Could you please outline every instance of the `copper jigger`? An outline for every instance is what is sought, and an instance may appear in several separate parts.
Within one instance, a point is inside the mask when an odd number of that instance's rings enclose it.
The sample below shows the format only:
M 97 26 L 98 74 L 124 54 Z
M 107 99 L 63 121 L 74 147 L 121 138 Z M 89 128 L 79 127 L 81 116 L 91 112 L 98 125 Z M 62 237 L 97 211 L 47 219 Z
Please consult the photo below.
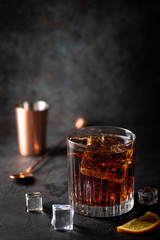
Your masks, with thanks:
M 15 108 L 16 120 L 17 128 L 17 132 L 19 151 L 22 156 L 38 155 L 42 153 L 44 151 L 46 142 L 47 117 L 48 114 L 49 104 L 44 101 L 28 102 L 26 101 L 19 105 Z

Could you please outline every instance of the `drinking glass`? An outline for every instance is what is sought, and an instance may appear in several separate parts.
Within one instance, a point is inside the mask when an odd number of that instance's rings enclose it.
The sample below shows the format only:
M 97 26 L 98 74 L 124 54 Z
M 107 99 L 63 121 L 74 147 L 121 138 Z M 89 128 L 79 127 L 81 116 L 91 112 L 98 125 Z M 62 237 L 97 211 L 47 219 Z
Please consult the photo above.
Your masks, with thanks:
M 128 130 L 123 128 L 108 126 L 101 127 L 95 126 L 97 127 L 88 127 L 72 131 L 67 136 L 68 173 L 68 182 L 69 202 L 74 208 L 77 213 L 88 216 L 95 217 L 109 217 L 121 215 L 131 210 L 134 205 L 134 170 L 135 162 L 136 142 L 136 138 L 135 134 Z

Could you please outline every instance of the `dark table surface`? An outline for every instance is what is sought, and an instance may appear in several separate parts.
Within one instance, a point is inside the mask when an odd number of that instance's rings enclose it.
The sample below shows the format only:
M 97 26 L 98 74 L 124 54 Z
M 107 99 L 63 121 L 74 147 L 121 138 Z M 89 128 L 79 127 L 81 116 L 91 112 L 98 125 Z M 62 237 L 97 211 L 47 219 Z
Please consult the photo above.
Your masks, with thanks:
M 25 170 L 25 168 L 36 161 L 37 157 L 21 157 L 18 151 L 16 136 L 0 138 L 0 183 L 1 187 L 0 194 L 0 239 L 8 240 L 17 239 L 25 240 L 30 239 L 93 239 L 142 239 L 159 239 L 160 233 L 160 229 L 147 234 L 135 236 L 117 232 L 116 227 L 144 214 L 148 211 L 152 211 L 160 215 L 160 202 L 149 207 L 148 206 L 140 205 L 137 200 L 137 190 L 142 187 L 149 185 L 160 189 L 159 157 L 158 155 L 159 149 L 155 150 L 153 142 L 147 141 L 143 133 L 139 135 L 137 153 L 135 176 L 135 207 L 128 213 L 119 217 L 109 218 L 94 218 L 86 217 L 81 215 L 75 214 L 74 219 L 74 230 L 65 232 L 61 231 L 55 231 L 51 225 L 52 211 L 52 204 L 57 203 L 67 203 L 68 198 L 67 187 L 67 163 L 66 148 L 65 144 L 53 155 L 47 158 L 45 162 L 41 164 L 39 168 L 36 169 L 34 181 L 26 183 L 22 182 L 17 182 L 9 178 L 10 174 Z M 41 191 L 43 195 L 43 205 L 44 209 L 43 213 L 27 213 L 25 207 L 25 192 Z M 48 147 L 53 146 L 55 143 L 55 136 L 49 138 L 48 143 L 49 141 Z

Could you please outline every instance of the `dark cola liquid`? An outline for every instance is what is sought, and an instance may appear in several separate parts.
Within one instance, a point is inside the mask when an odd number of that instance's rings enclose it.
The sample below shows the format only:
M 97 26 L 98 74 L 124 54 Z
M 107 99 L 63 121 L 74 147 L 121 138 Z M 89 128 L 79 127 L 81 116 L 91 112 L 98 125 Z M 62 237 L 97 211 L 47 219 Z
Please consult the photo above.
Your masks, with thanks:
M 69 184 L 70 200 L 74 202 L 79 203 L 83 205 L 89 205 L 101 207 L 106 207 L 118 205 L 122 204 L 128 200 L 133 197 L 134 189 L 134 176 L 135 154 L 135 143 L 131 142 L 126 137 L 107 135 L 101 135 L 99 136 L 79 136 L 69 139 L 72 141 L 68 147 L 69 169 Z

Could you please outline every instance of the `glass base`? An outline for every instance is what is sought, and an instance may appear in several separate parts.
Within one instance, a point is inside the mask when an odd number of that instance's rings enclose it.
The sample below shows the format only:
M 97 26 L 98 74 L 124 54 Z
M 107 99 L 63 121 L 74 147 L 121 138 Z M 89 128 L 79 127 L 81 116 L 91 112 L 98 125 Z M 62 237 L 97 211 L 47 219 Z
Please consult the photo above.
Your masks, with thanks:
M 128 212 L 133 208 L 134 204 L 134 197 L 132 197 L 124 203 L 120 205 L 116 205 L 112 207 L 113 206 L 107 207 L 97 207 L 86 205 L 84 205 L 80 203 L 74 203 L 74 208 L 76 213 L 92 217 L 111 217 L 118 216 L 124 214 Z

